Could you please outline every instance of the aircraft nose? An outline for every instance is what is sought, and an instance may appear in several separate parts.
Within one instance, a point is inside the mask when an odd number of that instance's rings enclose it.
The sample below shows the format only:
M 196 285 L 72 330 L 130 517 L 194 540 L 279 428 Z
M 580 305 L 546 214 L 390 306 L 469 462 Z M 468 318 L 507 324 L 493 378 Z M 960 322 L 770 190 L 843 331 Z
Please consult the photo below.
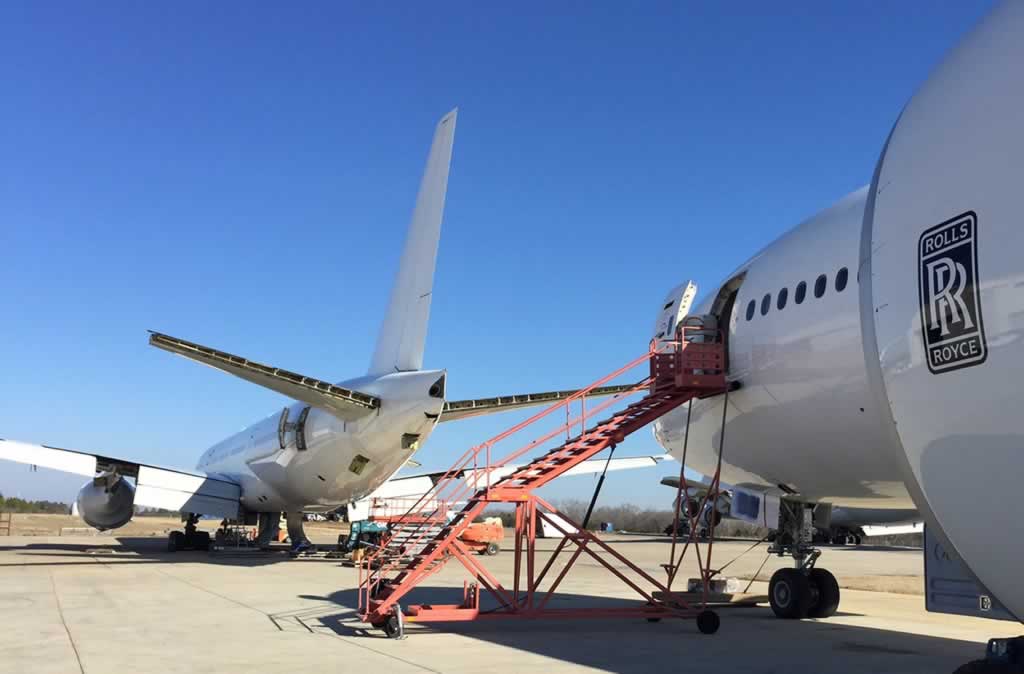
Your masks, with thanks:
M 993 532 L 1019 532 L 1019 517 L 1013 509 L 985 506 L 1017 492 L 1024 471 L 1024 438 L 1019 410 L 1024 408 L 1024 390 L 1016 376 L 1024 362 L 1024 262 L 1021 254 L 1020 177 L 1024 145 L 1019 123 L 1024 110 L 1024 92 L 1018 68 L 1024 60 L 1024 3 L 1006 1 L 987 16 L 938 67 L 904 109 L 880 158 L 870 193 L 861 246 L 861 311 L 868 373 L 880 407 L 891 410 L 894 459 L 923 512 L 930 513 L 974 574 L 1018 617 L 1024 617 L 1024 586 L 1017 581 L 1020 555 L 1024 550 L 1020 536 L 993 546 Z

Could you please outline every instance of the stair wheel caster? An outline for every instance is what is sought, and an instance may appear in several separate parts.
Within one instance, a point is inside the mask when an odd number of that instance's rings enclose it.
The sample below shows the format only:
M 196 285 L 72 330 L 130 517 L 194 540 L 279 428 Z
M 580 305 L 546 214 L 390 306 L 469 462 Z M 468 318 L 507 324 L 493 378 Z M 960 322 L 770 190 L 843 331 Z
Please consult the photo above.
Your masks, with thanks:
M 393 614 L 389 616 L 383 623 L 382 628 L 386 636 L 390 639 L 400 640 L 405 638 L 404 629 L 404 622 L 402 613 L 400 608 L 396 606 Z
M 702 634 L 713 634 L 717 632 L 720 626 L 720 619 L 717 613 L 709 609 L 705 609 L 699 613 L 696 620 L 698 629 Z

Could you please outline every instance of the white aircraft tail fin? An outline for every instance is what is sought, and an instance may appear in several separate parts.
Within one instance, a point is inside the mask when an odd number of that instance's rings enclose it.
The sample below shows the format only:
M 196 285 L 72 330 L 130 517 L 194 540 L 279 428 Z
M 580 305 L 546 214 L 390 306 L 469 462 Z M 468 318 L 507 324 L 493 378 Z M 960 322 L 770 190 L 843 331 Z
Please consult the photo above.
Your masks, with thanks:
M 457 113 L 456 108 L 444 116 L 437 126 L 406 238 L 400 264 L 391 293 L 389 305 L 382 324 L 368 374 L 384 374 L 397 371 L 421 370 L 429 316 L 435 263 L 447 186 Z

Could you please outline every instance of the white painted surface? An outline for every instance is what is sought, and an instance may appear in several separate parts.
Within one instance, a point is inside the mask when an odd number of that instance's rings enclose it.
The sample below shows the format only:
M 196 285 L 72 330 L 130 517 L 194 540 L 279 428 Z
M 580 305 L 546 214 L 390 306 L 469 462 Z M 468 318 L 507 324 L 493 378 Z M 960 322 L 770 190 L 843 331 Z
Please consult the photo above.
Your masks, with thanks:
M 1024 134 L 1021 130 L 1024 94 L 1021 66 L 1024 61 L 1024 2 L 1005 2 L 992 12 L 948 57 L 907 105 L 891 136 L 874 185 L 876 207 L 865 225 L 866 264 L 872 279 L 863 313 L 877 346 L 877 356 L 867 364 L 880 372 L 879 397 L 889 401 L 901 468 L 946 536 L 976 576 L 1018 617 L 1024 616 L 1024 587 L 1018 578 L 1024 549 L 1024 525 L 1015 504 L 1024 468 L 1024 433 L 1022 429 L 1024 354 L 1024 274 L 1020 179 L 1024 172 Z M 976 214 L 976 246 L 981 313 L 987 345 L 987 359 L 979 365 L 932 373 L 924 347 L 919 288 L 918 244 L 923 232 L 969 210 Z

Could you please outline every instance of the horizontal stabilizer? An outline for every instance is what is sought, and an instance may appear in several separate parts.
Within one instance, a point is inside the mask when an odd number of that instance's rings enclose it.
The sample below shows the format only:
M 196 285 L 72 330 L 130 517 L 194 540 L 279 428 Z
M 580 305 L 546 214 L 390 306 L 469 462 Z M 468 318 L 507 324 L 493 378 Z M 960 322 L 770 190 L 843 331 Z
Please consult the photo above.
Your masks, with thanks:
M 444 422 L 524 408 L 553 404 L 575 395 L 579 390 L 555 391 L 446 402 L 443 408 L 440 421 Z M 623 394 L 635 389 L 637 384 L 599 387 L 593 389 L 587 394 L 587 398 Z
M 376 397 L 282 369 L 254 362 L 242 357 L 152 331 L 149 340 L 151 345 L 228 373 L 250 382 L 272 390 L 294 399 L 329 411 L 340 418 L 351 421 L 367 415 L 380 407 L 380 399 Z

